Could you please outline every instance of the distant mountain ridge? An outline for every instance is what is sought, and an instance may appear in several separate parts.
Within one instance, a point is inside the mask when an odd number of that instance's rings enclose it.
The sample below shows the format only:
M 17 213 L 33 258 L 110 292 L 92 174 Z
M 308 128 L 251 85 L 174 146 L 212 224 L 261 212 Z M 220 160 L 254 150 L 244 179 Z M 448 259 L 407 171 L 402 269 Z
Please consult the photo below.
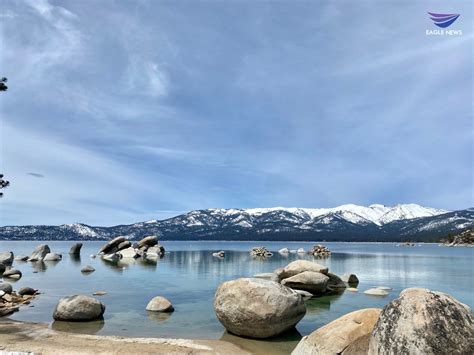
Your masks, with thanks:
M 121 235 L 134 239 L 149 235 L 157 235 L 163 240 L 251 240 L 370 241 L 438 241 L 440 237 L 472 227 L 474 219 L 474 208 L 454 212 L 411 204 L 396 205 L 392 207 L 376 204 L 367 207 L 349 204 L 332 208 L 286 208 L 282 207 L 241 209 L 213 209 L 195 210 L 166 220 L 155 220 L 126 225 L 107 227 L 96 227 L 83 224 L 71 224 L 56 226 L 10 226 L 0 227 L 0 240 L 10 239 L 15 240 L 27 239 L 42 240 L 105 240 Z

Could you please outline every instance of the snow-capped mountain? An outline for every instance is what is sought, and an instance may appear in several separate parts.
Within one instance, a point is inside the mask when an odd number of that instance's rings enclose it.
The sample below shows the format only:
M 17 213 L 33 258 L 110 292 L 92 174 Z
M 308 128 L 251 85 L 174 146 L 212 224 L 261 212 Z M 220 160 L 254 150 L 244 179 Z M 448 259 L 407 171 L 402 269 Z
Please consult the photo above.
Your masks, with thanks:
M 405 204 L 392 207 L 376 204 L 367 207 L 349 204 L 331 208 L 285 208 L 281 207 L 242 209 L 211 209 L 197 210 L 164 220 L 154 220 L 127 225 L 108 227 L 94 227 L 81 224 L 73 224 L 57 226 L 12 226 L 0 227 L 0 239 L 51 239 L 56 240 L 71 239 L 96 240 L 107 239 L 120 235 L 135 239 L 148 235 L 158 235 L 161 239 L 176 240 L 314 240 L 369 241 L 436 240 L 452 232 L 463 230 L 472 226 L 474 219 L 474 209 L 451 212 L 446 210 L 430 208 L 414 204 Z

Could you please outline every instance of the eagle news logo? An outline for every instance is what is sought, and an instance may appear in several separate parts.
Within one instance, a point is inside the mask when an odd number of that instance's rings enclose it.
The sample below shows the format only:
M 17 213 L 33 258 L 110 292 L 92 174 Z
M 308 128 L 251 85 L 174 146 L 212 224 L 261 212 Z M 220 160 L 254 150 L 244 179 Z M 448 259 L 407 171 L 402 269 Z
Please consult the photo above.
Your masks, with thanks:
M 438 13 L 428 12 L 430 18 L 433 22 L 433 24 L 441 29 L 426 29 L 426 35 L 441 35 L 456 36 L 462 35 L 462 30 L 453 29 L 445 30 L 450 26 L 459 18 L 460 14 L 444 14 Z

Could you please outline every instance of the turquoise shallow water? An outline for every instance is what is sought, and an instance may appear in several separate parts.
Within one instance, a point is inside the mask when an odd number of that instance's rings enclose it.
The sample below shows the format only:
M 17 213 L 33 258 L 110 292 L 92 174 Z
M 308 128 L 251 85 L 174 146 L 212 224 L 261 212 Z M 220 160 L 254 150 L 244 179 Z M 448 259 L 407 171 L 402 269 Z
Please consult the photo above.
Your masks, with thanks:
M 297 259 L 313 260 L 313 256 L 290 254 L 287 258 L 277 253 L 266 260 L 253 259 L 248 252 L 252 247 L 262 245 L 275 252 L 284 247 L 295 249 L 302 247 L 308 250 L 314 243 L 292 242 L 186 242 L 165 241 L 166 255 L 156 263 L 145 263 L 138 260 L 122 261 L 116 266 L 90 256 L 98 251 L 103 242 L 85 242 L 80 260 L 72 260 L 67 253 L 73 242 L 47 242 L 52 250 L 63 254 L 63 260 L 59 262 L 29 263 L 15 261 L 14 266 L 23 272 L 22 279 L 13 284 L 15 289 L 24 286 L 38 288 L 42 294 L 32 303 L 35 307 L 25 307 L 11 317 L 18 320 L 48 322 L 54 329 L 94 334 L 151 337 L 225 339 L 257 353 L 289 353 L 302 336 L 353 310 L 371 307 L 382 307 L 397 296 L 402 289 L 409 287 L 423 287 L 448 293 L 470 306 L 474 307 L 474 248 L 449 248 L 431 244 L 406 247 L 383 243 L 324 243 L 333 253 L 331 257 L 317 262 L 327 265 L 331 272 L 338 274 L 349 272 L 357 274 L 360 280 L 359 291 L 375 286 L 388 286 L 393 288 L 389 295 L 383 298 L 348 292 L 338 295 L 313 299 L 307 302 L 307 314 L 297 327 L 297 331 L 282 337 L 266 341 L 243 339 L 227 334 L 214 315 L 213 298 L 217 286 L 223 281 L 273 270 Z M 103 321 L 84 324 L 52 322 L 52 313 L 59 298 L 74 294 L 91 294 L 96 291 L 106 291 L 107 295 L 98 297 L 107 306 Z M 145 307 L 149 300 L 156 295 L 164 295 L 174 304 L 175 312 L 170 315 L 147 314 Z M 39 242 L 9 242 L 1 241 L 0 251 L 12 251 L 17 255 L 30 253 Z M 81 274 L 80 268 L 91 264 L 97 271 L 88 275 Z M 212 256 L 212 251 L 226 250 L 226 258 L 219 259 Z

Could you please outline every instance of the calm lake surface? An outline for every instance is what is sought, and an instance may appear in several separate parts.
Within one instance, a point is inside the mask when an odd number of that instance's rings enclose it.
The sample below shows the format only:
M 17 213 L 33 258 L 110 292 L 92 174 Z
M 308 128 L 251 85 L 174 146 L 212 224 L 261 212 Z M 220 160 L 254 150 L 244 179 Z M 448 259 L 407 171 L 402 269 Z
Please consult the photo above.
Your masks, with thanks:
M 18 282 L 11 282 L 16 290 L 25 285 L 39 289 L 41 293 L 32 303 L 33 307 L 24 307 L 10 318 L 18 320 L 50 323 L 53 329 L 91 334 L 150 337 L 221 339 L 233 342 L 248 350 L 258 353 L 288 354 L 301 337 L 347 313 L 361 308 L 382 307 L 397 296 L 406 287 L 423 287 L 448 293 L 469 306 L 474 308 L 474 249 L 441 247 L 433 244 L 424 244 L 413 247 L 404 247 L 386 243 L 324 243 L 333 253 L 329 259 L 315 259 L 311 256 L 294 254 L 283 256 L 275 252 L 284 247 L 310 249 L 314 242 L 211 242 L 205 241 L 187 242 L 163 241 L 167 254 L 155 263 L 124 259 L 116 265 L 89 256 L 98 251 L 105 242 L 84 242 L 80 260 L 73 260 L 67 253 L 73 242 L 47 242 L 53 252 L 63 253 L 63 261 L 34 263 L 14 261 L 14 267 L 22 270 L 23 276 Z M 297 332 L 269 341 L 244 339 L 228 334 L 216 318 L 213 309 L 213 299 L 216 288 L 224 281 L 242 277 L 249 277 L 257 273 L 270 272 L 297 259 L 315 260 L 328 266 L 330 271 L 337 274 L 353 272 L 360 278 L 359 293 L 346 292 L 340 295 L 321 297 L 307 301 L 307 314 L 297 326 Z M 108 295 L 97 297 L 107 306 L 103 321 L 88 323 L 53 322 L 51 315 L 59 298 L 75 294 L 91 294 L 97 291 L 106 291 Z M 169 315 L 146 313 L 145 307 L 149 300 L 158 295 L 166 296 L 173 304 L 176 311 Z M 40 242 L 4 242 L 0 243 L 0 251 L 12 251 L 17 255 L 29 255 Z M 249 254 L 250 248 L 263 245 L 276 254 L 266 260 L 253 259 Z M 384 298 L 364 295 L 362 291 L 374 286 L 388 286 L 394 289 Z M 92 265 L 97 271 L 87 275 L 81 274 L 80 269 L 86 265 Z M 226 257 L 222 260 L 212 256 L 213 251 L 226 250 Z

